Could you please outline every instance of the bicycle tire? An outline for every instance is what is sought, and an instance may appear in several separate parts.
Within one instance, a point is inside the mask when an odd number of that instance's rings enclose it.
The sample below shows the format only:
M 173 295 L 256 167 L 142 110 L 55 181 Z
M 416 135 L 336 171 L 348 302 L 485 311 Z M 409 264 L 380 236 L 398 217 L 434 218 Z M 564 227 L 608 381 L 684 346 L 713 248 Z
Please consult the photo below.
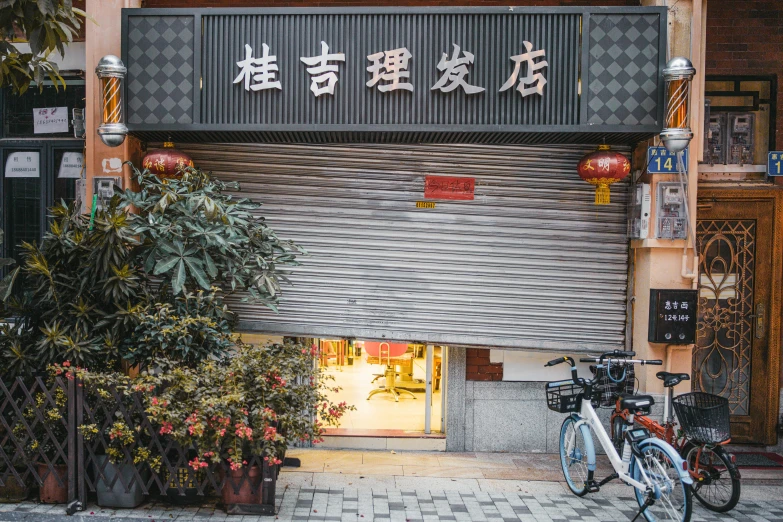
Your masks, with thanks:
M 722 446 L 718 446 L 711 448 L 705 446 L 702 450 L 699 466 L 700 470 L 706 466 L 710 467 L 705 470 L 708 475 L 702 475 L 702 480 L 694 479 L 693 493 L 697 500 L 706 508 L 714 512 L 723 513 L 730 511 L 737 505 L 741 492 L 740 474 L 736 465 Z M 700 446 L 689 442 L 683 447 L 682 456 L 688 463 L 691 470 L 696 470 L 694 463 Z M 710 495 L 707 491 L 714 491 L 711 487 L 718 480 L 722 480 L 723 473 L 728 473 L 728 489 L 723 485 L 722 491 L 730 493 L 720 498 L 715 495 Z M 715 455 L 721 464 L 715 462 L 709 455 Z M 720 470 L 725 467 L 725 471 Z
M 611 436 L 612 442 L 618 454 L 622 455 L 622 453 L 624 442 L 624 433 L 628 423 L 618 414 L 612 417 L 611 424 Z
M 655 483 L 661 493 L 661 497 L 645 510 L 643 515 L 647 522 L 689 522 L 692 514 L 693 504 L 690 485 L 682 481 L 676 464 L 680 459 L 679 454 L 668 444 L 659 442 L 655 443 L 648 440 L 639 443 L 639 449 L 644 458 L 640 466 L 635 457 L 633 461 L 632 477 L 636 480 L 641 481 L 641 467 L 645 467 L 645 472 Z M 635 488 L 635 497 L 640 508 L 646 503 L 645 493 Z
M 559 445 L 561 465 L 566 482 L 573 493 L 580 497 L 586 495 L 588 491 L 588 451 L 582 427 L 576 428 L 577 416 L 569 416 L 564 421 L 561 427 Z

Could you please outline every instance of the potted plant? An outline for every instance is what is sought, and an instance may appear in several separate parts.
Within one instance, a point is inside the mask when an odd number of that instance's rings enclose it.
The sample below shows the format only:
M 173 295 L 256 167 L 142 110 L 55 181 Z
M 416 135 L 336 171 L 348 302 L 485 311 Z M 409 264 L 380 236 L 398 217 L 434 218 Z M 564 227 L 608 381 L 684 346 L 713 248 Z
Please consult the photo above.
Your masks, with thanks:
M 300 440 L 320 443 L 324 426 L 335 424 L 350 407 L 344 402 L 335 405 L 325 393 L 329 387 L 314 364 L 312 348 L 292 342 L 257 347 L 239 342 L 230 360 L 224 364 L 204 360 L 197 368 L 175 368 L 170 373 L 144 377 L 154 383 L 160 392 L 147 398 L 147 415 L 162 435 L 171 437 L 185 448 L 193 448 L 198 454 L 188 463 L 192 469 L 218 473 L 221 477 L 223 504 L 228 512 L 259 513 L 274 509 L 273 494 L 270 501 L 269 493 L 289 443 Z

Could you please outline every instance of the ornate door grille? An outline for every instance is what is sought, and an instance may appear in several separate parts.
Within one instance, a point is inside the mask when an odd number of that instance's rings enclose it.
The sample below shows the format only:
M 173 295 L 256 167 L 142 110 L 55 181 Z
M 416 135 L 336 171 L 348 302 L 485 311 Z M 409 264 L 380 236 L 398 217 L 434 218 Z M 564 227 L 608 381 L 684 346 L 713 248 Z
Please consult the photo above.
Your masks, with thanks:
M 697 224 L 697 238 L 700 255 L 700 285 L 697 341 L 693 354 L 693 389 L 727 397 L 732 415 L 750 415 L 750 389 L 754 291 L 756 220 L 700 220 Z

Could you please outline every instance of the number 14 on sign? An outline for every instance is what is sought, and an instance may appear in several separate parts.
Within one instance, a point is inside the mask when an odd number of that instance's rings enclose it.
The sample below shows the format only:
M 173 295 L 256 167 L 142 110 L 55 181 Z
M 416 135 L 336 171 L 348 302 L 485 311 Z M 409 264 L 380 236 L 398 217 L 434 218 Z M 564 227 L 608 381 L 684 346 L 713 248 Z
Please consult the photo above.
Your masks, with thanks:
M 769 176 L 783 176 L 783 151 L 770 151 L 768 154 L 767 172 Z

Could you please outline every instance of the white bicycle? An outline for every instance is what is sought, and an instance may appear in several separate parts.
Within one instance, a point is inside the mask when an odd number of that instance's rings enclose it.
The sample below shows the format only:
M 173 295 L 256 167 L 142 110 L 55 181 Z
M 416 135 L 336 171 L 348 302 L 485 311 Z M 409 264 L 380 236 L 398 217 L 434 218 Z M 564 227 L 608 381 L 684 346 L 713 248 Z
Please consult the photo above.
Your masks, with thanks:
M 567 362 L 571 367 L 572 379 L 546 383 L 547 406 L 554 411 L 571 414 L 564 421 L 561 429 L 559 445 L 562 469 L 567 483 L 572 492 L 579 497 L 598 490 L 611 480 L 617 479 L 633 487 L 640 509 L 633 521 L 642 516 L 649 522 L 689 522 L 692 510 L 691 483 L 687 464 L 673 447 L 664 441 L 651 436 L 648 430 L 633 425 L 634 414 L 648 413 L 655 400 L 649 395 L 620 395 L 621 407 L 629 411 L 629 425 L 624 435 L 622 455 L 617 451 L 591 403 L 595 381 L 578 377 L 574 359 L 570 357 L 561 357 L 548 362 L 545 367 Z M 646 365 L 661 365 L 661 360 L 633 360 L 635 353 L 616 350 L 604 354 L 597 358 L 581 358 L 579 362 L 610 363 L 619 362 Z M 614 473 L 598 482 L 595 478 L 596 456 L 593 433 L 610 460 Z

